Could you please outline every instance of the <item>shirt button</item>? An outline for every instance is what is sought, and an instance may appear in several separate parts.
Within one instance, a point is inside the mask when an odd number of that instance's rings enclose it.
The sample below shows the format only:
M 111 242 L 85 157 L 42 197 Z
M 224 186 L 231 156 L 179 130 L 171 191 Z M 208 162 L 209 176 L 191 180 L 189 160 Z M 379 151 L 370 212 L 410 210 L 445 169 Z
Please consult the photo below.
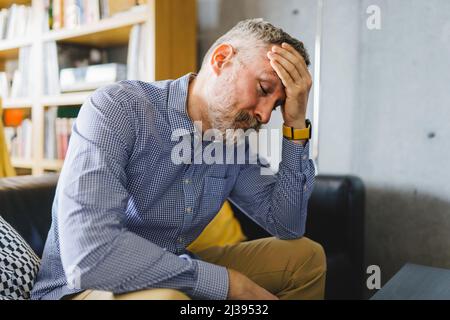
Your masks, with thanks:
M 191 213 L 192 211 L 192 207 L 188 207 L 184 210 L 188 213 Z
M 192 181 L 189 179 L 185 179 L 184 182 L 186 184 L 190 184 Z
M 303 160 L 307 160 L 308 158 L 307 154 L 306 156 L 305 154 L 302 158 Z
M 305 191 L 307 191 L 307 186 L 305 185 L 303 189 Z
M 177 239 L 179 243 L 183 243 L 184 239 L 181 237 L 180 237 Z

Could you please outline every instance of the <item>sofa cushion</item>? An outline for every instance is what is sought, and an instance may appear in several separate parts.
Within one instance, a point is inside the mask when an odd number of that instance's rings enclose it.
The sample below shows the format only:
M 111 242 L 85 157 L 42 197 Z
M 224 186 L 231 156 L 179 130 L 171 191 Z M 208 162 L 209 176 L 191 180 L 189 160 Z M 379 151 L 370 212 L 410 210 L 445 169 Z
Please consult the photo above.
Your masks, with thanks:
M 238 220 L 235 217 L 229 202 L 225 201 L 220 211 L 210 223 L 206 227 L 202 232 L 186 249 L 194 253 L 201 251 L 213 246 L 225 246 L 239 243 L 246 240 Z
M 0 300 L 22 300 L 29 299 L 31 290 L 38 271 L 40 262 L 37 256 L 30 247 L 16 231 L 0 216 Z

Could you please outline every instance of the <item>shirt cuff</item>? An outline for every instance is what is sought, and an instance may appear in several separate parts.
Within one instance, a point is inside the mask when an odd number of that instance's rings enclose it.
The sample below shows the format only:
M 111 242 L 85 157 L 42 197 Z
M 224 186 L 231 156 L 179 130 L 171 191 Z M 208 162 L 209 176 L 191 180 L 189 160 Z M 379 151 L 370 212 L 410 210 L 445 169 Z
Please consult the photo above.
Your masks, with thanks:
M 295 172 L 304 172 L 309 165 L 309 147 L 310 143 L 309 141 L 304 145 L 295 143 L 283 137 L 282 150 L 282 163 L 286 166 L 291 169 Z
M 216 300 L 226 300 L 228 296 L 229 282 L 228 272 L 226 268 L 221 266 L 216 265 L 206 262 L 198 260 L 193 260 L 194 263 L 197 263 L 198 268 L 197 271 L 197 282 L 194 291 L 194 296 L 199 299 Z

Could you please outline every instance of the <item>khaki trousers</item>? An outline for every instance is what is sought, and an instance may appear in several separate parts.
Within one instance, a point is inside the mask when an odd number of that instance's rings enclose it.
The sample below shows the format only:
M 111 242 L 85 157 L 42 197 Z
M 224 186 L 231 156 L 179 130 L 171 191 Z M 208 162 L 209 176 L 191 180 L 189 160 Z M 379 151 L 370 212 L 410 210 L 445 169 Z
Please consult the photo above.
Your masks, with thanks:
M 321 245 L 305 237 L 293 240 L 281 240 L 271 237 L 222 247 L 213 247 L 196 253 L 202 260 L 236 270 L 244 274 L 256 283 L 281 299 L 301 300 L 308 299 L 324 299 L 326 263 L 325 255 Z M 109 292 L 88 290 L 75 296 L 73 300 L 184 300 L 190 298 L 183 292 L 171 289 L 150 289 L 125 294 L 115 295 Z

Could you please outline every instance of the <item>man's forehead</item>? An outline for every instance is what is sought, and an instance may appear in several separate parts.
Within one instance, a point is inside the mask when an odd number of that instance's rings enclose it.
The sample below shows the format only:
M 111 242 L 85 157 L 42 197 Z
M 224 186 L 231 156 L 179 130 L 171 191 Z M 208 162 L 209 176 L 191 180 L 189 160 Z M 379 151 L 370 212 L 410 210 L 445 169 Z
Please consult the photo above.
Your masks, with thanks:
M 268 78 L 271 80 L 278 80 L 278 76 L 274 69 L 270 70 L 263 70 L 261 73 L 261 77 Z
M 281 88 L 285 88 L 284 87 L 281 80 L 275 71 L 276 70 L 270 69 L 272 70 L 263 70 L 260 74 L 259 78 L 264 81 L 268 81 L 272 83 L 277 87 L 280 86 Z

